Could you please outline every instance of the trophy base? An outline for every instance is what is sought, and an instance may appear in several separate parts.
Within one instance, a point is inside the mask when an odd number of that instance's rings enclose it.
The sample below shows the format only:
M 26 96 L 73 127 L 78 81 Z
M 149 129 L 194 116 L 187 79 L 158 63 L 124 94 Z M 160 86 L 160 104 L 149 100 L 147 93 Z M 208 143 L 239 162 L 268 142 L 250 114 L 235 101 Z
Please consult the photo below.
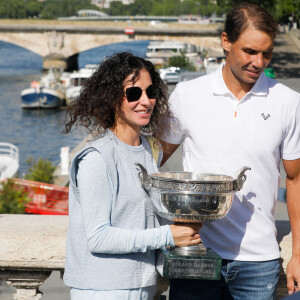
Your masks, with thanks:
M 156 268 L 158 272 L 162 277 L 167 278 L 195 279 L 215 280 L 219 280 L 221 277 L 221 270 L 222 258 L 209 248 L 204 252 L 196 254 L 192 252 L 189 254 L 178 254 L 178 251 L 171 250 L 158 250 L 156 260 Z

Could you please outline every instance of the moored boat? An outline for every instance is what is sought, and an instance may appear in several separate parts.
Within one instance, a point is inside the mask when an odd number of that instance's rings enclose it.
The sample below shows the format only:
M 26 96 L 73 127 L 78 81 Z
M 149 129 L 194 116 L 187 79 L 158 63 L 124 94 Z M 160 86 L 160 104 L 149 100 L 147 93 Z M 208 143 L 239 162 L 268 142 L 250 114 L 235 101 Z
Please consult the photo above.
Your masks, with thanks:
M 62 91 L 43 87 L 35 87 L 37 88 L 32 88 L 26 89 L 21 92 L 22 103 L 22 107 L 25 108 L 56 108 L 62 106 L 64 103 L 64 95 Z
M 150 42 L 147 48 L 146 54 L 146 58 L 151 61 L 155 65 L 162 65 L 167 62 L 170 57 L 179 56 L 183 53 L 190 61 L 197 59 L 199 56 L 200 51 L 199 51 L 197 46 L 195 45 L 182 42 L 174 41 L 150 41 Z
M 86 79 L 90 77 L 96 69 L 96 65 L 90 64 L 91 65 L 86 65 L 85 67 L 78 70 L 70 74 L 70 84 L 68 88 L 66 90 L 66 98 L 67 104 L 76 99 L 77 98 L 84 83 Z
M 25 89 L 21 92 L 22 108 L 56 108 L 61 106 L 65 104 L 65 88 L 61 82 L 59 75 L 55 74 L 53 70 L 49 70 L 48 74 L 42 77 L 40 82 L 33 81 L 30 88 Z

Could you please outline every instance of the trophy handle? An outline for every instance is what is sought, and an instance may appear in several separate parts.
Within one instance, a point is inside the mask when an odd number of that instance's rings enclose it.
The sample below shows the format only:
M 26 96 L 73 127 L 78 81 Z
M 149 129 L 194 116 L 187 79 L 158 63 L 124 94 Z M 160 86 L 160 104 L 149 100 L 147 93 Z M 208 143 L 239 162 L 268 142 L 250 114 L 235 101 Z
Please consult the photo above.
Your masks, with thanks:
M 245 182 L 247 177 L 246 178 L 245 172 L 248 170 L 252 170 L 250 169 L 252 168 L 244 166 L 246 167 L 242 167 L 239 171 L 237 177 L 237 191 L 241 190 L 243 186 L 244 182 Z
M 142 184 L 143 188 L 148 189 L 151 187 L 150 180 L 150 178 L 148 174 L 146 168 L 145 170 L 144 166 L 139 163 L 135 163 L 135 165 L 139 167 L 141 171 L 139 173 L 139 177 Z

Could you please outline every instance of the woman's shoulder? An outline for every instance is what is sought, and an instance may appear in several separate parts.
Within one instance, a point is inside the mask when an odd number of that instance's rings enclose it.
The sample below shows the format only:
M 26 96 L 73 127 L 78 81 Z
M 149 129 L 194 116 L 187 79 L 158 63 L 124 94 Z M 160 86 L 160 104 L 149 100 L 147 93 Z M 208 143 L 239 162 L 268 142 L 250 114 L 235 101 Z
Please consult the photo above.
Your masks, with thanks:
M 93 151 L 88 152 L 79 159 L 78 164 L 78 176 L 83 177 L 89 178 L 92 177 L 99 177 L 105 176 L 106 178 L 106 173 L 107 171 L 105 162 L 101 154 L 97 151 L 93 150 Z
M 97 150 L 92 148 L 90 151 L 86 151 L 80 156 L 79 160 L 79 164 L 87 164 L 91 165 L 95 162 L 99 163 L 104 162 L 104 160 L 101 154 Z
M 114 143 L 112 143 L 112 138 L 110 134 L 105 132 L 105 133 L 98 137 L 94 139 L 90 139 L 85 146 L 85 147 L 80 150 L 76 155 L 79 159 L 83 156 L 90 152 L 98 152 L 102 154 L 102 156 L 107 157 L 105 156 L 110 155 L 113 153 Z

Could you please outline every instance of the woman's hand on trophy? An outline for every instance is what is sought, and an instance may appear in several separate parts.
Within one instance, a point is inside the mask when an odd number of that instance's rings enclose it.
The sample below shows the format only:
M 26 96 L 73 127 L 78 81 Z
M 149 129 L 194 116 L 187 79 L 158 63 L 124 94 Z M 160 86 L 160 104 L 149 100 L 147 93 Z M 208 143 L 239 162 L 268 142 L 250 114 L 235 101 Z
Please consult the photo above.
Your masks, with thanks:
M 175 223 L 171 225 L 170 225 L 175 245 L 176 246 L 181 247 L 195 245 L 199 244 L 201 241 L 199 233 L 200 228 L 201 230 L 202 224 L 200 223 Z

